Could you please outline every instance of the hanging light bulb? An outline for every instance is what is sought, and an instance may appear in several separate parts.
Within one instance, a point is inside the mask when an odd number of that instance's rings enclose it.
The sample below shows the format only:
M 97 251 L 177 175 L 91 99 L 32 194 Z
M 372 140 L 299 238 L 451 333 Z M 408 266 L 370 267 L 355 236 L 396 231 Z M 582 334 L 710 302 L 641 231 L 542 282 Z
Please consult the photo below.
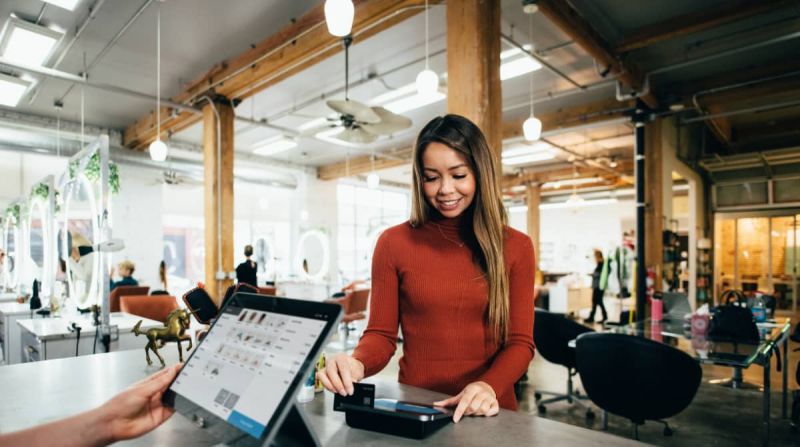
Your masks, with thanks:
M 370 173 L 367 177 L 367 185 L 369 189 L 376 189 L 378 188 L 380 184 L 380 180 L 379 176 L 375 173 Z
M 168 148 L 166 144 L 158 138 L 150 144 L 149 148 L 149 152 L 150 156 L 153 161 L 162 162 L 166 160 L 168 152 Z
M 326 0 L 324 8 L 324 12 L 329 33 L 338 37 L 348 36 L 351 32 L 354 16 L 354 6 L 351 0 Z
M 542 123 L 539 119 L 532 115 L 523 123 L 523 131 L 525 140 L 530 141 L 534 141 L 540 139 L 542 130 Z
M 421 96 L 429 97 L 433 95 L 438 91 L 439 83 L 438 75 L 433 71 L 426 68 L 417 75 L 416 82 L 417 93 Z
M 159 4 L 157 12 L 157 100 L 156 115 L 157 129 L 156 140 L 150 144 L 149 149 L 150 156 L 153 161 L 162 162 L 166 160 L 168 153 L 168 146 L 161 140 L 160 123 L 160 46 L 160 39 L 161 35 L 160 30 L 161 5 Z
M 425 69 L 418 74 L 416 78 L 416 86 L 418 95 L 425 97 L 430 97 L 438 92 L 439 82 L 438 76 L 434 71 L 429 68 L 429 29 L 428 2 L 426 0 L 425 5 Z
M 530 114 L 529 118 L 524 121 L 523 126 L 523 132 L 525 140 L 530 141 L 535 141 L 540 139 L 542 130 L 542 122 L 534 116 L 533 80 L 533 71 L 532 71 L 529 78 Z M 529 33 L 532 40 L 533 34 L 533 27 L 532 14 L 529 19 Z M 531 40 L 531 51 L 533 51 L 533 43 Z

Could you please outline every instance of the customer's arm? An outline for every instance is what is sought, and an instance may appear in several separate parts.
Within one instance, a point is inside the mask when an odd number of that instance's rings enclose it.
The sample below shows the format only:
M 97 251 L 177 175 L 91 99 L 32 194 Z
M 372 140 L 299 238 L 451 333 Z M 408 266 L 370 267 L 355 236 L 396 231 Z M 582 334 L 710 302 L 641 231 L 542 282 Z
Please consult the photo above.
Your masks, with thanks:
M 163 370 L 134 385 L 116 396 L 100 407 L 71 417 L 25 430 L 0 436 L 0 446 L 28 446 L 33 447 L 57 445 L 64 447 L 80 447 L 103 446 L 122 440 L 134 438 L 147 433 L 157 427 L 172 415 L 173 409 L 162 406 L 161 399 L 162 395 L 180 368 L 180 364 Z

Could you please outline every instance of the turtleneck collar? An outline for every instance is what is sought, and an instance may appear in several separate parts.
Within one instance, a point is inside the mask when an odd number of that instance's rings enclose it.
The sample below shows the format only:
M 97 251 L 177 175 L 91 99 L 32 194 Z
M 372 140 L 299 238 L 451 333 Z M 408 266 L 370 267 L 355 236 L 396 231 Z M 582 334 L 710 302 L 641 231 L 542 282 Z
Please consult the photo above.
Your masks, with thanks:
M 472 214 L 471 210 L 467 210 L 458 216 L 451 218 L 446 217 L 442 215 L 434 209 L 430 221 L 430 222 L 449 234 L 456 234 L 461 235 L 466 230 L 471 229 L 472 219 Z

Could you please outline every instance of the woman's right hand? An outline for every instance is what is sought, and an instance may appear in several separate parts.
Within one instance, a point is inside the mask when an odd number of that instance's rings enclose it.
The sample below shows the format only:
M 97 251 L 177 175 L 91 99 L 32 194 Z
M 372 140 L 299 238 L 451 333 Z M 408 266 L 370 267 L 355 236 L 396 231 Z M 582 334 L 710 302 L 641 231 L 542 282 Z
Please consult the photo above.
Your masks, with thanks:
M 340 353 L 327 359 L 325 369 L 318 372 L 317 377 L 321 381 L 325 388 L 332 392 L 337 393 L 343 396 L 352 395 L 354 391 L 353 383 L 361 381 L 364 377 L 364 366 L 360 361 L 345 353 Z

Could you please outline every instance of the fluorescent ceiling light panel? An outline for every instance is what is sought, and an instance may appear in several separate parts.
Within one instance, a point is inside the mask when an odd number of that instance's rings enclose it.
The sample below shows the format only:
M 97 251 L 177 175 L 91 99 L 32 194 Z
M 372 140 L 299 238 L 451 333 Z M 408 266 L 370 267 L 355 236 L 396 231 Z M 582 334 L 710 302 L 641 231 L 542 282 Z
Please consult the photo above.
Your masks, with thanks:
M 291 139 L 286 138 L 282 136 L 278 136 L 277 138 L 272 138 L 257 146 L 253 151 L 254 154 L 265 156 L 268 156 L 283 152 L 297 147 L 297 142 Z
M 510 158 L 522 155 L 527 155 L 535 153 L 539 153 L 553 149 L 551 145 L 543 141 L 539 141 L 532 144 L 520 143 L 510 145 L 502 151 L 502 158 Z
M 306 130 L 322 126 L 329 122 L 326 116 L 310 120 L 304 123 L 297 128 L 301 132 Z
M 501 64 L 500 71 L 500 77 L 501 81 L 520 76 L 542 68 L 541 64 L 530 57 L 526 55 L 525 56 L 517 58 Z
M 518 47 L 514 47 L 507 50 L 502 51 L 500 55 L 500 61 L 505 60 L 518 55 L 523 54 L 523 53 Z M 529 43 L 522 46 L 526 51 L 530 51 L 532 47 Z
M 41 66 L 48 60 L 59 41 L 63 37 L 63 33 L 22 20 L 12 15 L 6 25 L 0 43 L 0 55 L 14 62 L 24 65 Z
M 544 151 L 546 152 L 532 153 L 534 154 L 523 155 L 507 158 L 502 158 L 502 164 L 511 166 L 516 165 L 522 165 L 529 164 L 551 160 L 555 158 L 555 154 L 550 151 Z
M 440 101 L 446 98 L 446 95 L 440 92 L 436 92 L 435 94 L 429 95 L 424 95 L 424 96 L 416 94 L 389 102 L 383 105 L 384 108 L 396 114 L 401 114 L 405 112 L 423 107 Z
M 82 0 L 42 0 L 45 2 L 59 7 L 71 11 L 73 11 L 80 2 Z
M 16 107 L 26 92 L 31 83 L 27 81 L 0 73 L 0 105 L 11 107 Z
M 544 188 L 551 188 L 567 186 L 574 186 L 586 184 L 595 183 L 602 181 L 602 179 L 598 177 L 588 177 L 586 178 L 567 179 L 563 180 L 550 182 L 546 182 L 541 186 Z
M 578 203 L 566 202 L 548 203 L 542 204 L 538 207 L 541 209 L 553 209 L 570 208 L 591 206 L 606 205 L 618 203 L 617 199 L 612 198 L 608 199 L 584 200 Z
M 373 98 L 371 102 L 372 105 L 382 105 L 387 103 L 395 99 L 409 95 L 417 92 L 416 83 L 411 83 L 396 89 L 388 91 Z

